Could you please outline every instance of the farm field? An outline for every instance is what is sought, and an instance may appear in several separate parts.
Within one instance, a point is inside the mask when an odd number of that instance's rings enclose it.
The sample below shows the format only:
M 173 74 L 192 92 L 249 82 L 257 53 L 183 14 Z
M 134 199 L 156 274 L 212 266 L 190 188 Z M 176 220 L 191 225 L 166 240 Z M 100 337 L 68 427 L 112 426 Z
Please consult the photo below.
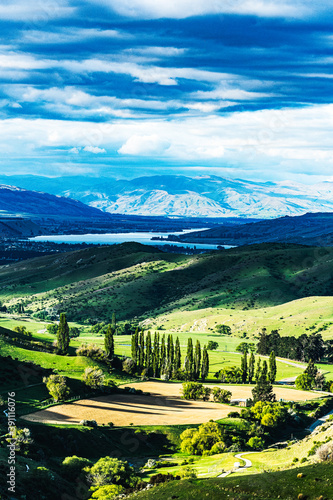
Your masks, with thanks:
M 57 406 L 26 415 L 24 419 L 30 421 L 57 424 L 61 423 L 76 424 L 85 419 L 89 420 L 94 419 L 99 424 L 106 424 L 111 421 L 115 426 L 142 425 L 162 425 L 195 424 L 225 418 L 232 411 L 240 411 L 239 407 L 210 402 L 194 401 L 189 401 L 181 399 L 182 384 L 161 382 L 140 382 L 126 385 L 141 390 L 151 395 L 119 394 L 109 395 Z M 293 390 L 285 387 L 274 387 L 277 398 L 294 401 L 303 401 L 317 398 L 318 394 L 310 392 Z M 251 397 L 252 386 L 233 386 L 217 384 L 232 392 L 232 398 L 244 398 Z

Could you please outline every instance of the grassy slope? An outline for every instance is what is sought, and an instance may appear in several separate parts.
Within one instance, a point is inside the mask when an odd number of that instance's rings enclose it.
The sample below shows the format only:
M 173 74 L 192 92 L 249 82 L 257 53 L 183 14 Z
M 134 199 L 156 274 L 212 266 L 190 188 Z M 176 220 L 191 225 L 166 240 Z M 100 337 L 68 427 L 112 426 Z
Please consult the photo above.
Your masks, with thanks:
M 251 499 L 262 500 L 296 500 L 299 494 L 303 494 L 305 500 L 317 500 L 322 494 L 324 499 L 333 499 L 332 464 L 329 464 L 319 464 L 283 471 L 240 477 L 241 476 L 215 479 L 173 481 L 165 485 L 159 486 L 148 491 L 142 492 L 130 497 L 139 500 L 168 500 L 172 498 L 180 500 L 202 500 L 208 497 L 211 500 L 247 500 Z M 305 475 L 301 478 L 296 478 L 299 472 Z
M 1 266 L 0 271 L 0 299 L 9 304 L 24 299 L 26 307 L 34 311 L 52 307 L 59 310 L 66 310 L 70 315 L 70 319 L 83 319 L 88 317 L 108 319 L 115 309 L 119 319 L 128 319 L 138 316 L 142 319 L 168 312 L 225 307 L 243 310 L 273 306 L 310 296 L 329 296 L 333 291 L 333 283 L 331 279 L 332 249 L 325 249 L 271 244 L 257 245 L 196 256 L 173 255 L 162 253 L 150 247 L 130 243 L 111 247 L 90 248 L 76 252 L 26 261 L 10 266 Z

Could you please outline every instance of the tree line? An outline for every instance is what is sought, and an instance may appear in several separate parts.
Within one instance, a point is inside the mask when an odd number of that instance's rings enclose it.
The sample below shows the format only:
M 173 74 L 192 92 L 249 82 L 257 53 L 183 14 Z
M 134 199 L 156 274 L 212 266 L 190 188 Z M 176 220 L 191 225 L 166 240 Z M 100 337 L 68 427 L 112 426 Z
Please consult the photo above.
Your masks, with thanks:
M 160 336 L 159 332 L 155 332 L 153 338 L 149 330 L 145 336 L 144 331 L 137 329 L 132 336 L 131 343 L 131 357 L 135 364 L 138 372 L 148 376 L 168 380 L 172 378 L 182 380 L 206 380 L 209 370 L 209 358 L 206 345 L 202 349 L 199 339 L 193 347 L 192 338 L 189 338 L 185 357 L 182 362 L 181 348 L 179 338 L 177 336 L 175 343 L 172 334 Z
M 313 333 L 310 335 L 303 334 L 297 338 L 293 336 L 288 336 L 282 337 L 277 330 L 273 330 L 269 335 L 264 327 L 260 334 L 259 341 L 257 345 L 257 353 L 263 355 L 267 355 L 273 350 L 277 356 L 300 361 L 307 362 L 311 359 L 315 362 L 321 361 L 324 357 L 329 361 L 333 360 L 333 341 L 324 341 L 321 334 Z

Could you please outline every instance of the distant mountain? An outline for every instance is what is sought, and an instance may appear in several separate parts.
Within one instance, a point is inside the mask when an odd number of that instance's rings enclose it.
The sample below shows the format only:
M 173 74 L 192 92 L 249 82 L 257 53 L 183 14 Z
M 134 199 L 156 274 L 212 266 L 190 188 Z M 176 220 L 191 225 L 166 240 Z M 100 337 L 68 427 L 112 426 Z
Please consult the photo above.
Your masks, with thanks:
M 254 182 L 237 179 L 230 179 L 213 176 L 190 177 L 173 175 L 142 177 L 130 180 L 118 180 L 113 178 L 77 177 L 50 178 L 38 176 L 23 176 L 1 177 L 0 181 L 7 182 L 29 189 L 36 189 L 78 200 L 92 207 L 111 213 L 157 216 L 159 215 L 195 217 L 251 217 L 267 219 L 290 215 L 300 215 L 310 212 L 333 212 L 333 182 L 328 181 L 309 186 L 292 182 Z
M 90 207 L 79 201 L 46 193 L 28 190 L 12 186 L 2 184 L 0 187 L 0 217 L 10 214 L 18 214 L 25 217 L 38 216 L 38 218 L 44 217 L 69 218 L 105 218 L 105 214 L 96 208 Z
M 175 237 L 169 236 L 169 238 L 179 241 L 185 242 L 227 245 L 236 245 L 234 246 L 271 242 L 280 242 L 324 246 L 333 246 L 333 213 L 310 213 L 305 215 L 292 217 L 287 216 L 271 220 L 263 220 L 259 222 L 250 223 L 239 226 L 225 226 L 221 225 L 207 230 L 193 232 Z

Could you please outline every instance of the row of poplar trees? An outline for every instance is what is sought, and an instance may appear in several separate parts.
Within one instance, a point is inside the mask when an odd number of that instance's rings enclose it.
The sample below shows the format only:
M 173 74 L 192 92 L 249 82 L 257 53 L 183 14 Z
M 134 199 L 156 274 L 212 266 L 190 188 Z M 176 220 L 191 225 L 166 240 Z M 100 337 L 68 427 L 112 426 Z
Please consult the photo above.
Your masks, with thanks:
M 261 366 L 261 360 L 260 356 L 257 363 L 255 367 L 255 357 L 252 351 L 250 355 L 248 360 L 247 353 L 244 353 L 241 359 L 242 383 L 247 383 L 251 384 L 254 380 L 257 383 L 264 373 L 264 375 L 270 383 L 274 383 L 276 379 L 277 368 L 276 363 L 276 358 L 273 350 L 269 356 L 268 365 L 266 360 L 263 360 L 263 364 Z
M 188 338 L 187 352 L 182 365 L 181 349 L 178 336 L 175 342 L 171 333 L 166 337 L 164 333 L 160 339 L 160 334 L 155 332 L 153 339 L 149 330 L 145 336 L 144 331 L 137 330 L 132 336 L 131 349 L 131 356 L 137 367 L 138 372 L 142 372 L 145 370 L 147 375 L 157 378 L 162 378 L 168 380 L 172 378 L 190 380 L 206 380 L 209 370 L 209 359 L 206 346 L 202 349 L 198 339 L 194 349 L 192 339 Z

